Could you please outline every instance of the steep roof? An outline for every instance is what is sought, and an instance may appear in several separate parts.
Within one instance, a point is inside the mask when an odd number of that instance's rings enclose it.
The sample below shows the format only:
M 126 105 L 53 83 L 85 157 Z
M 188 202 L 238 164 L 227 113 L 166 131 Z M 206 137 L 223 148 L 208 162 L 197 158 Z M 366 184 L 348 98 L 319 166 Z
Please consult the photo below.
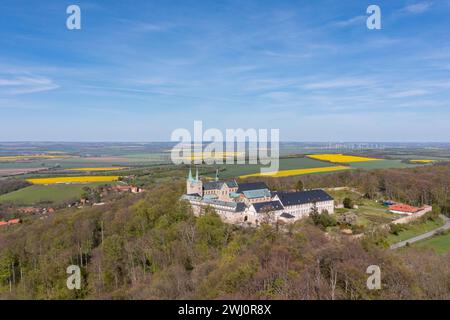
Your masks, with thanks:
M 267 189 L 256 189 L 258 190 L 253 190 L 243 191 L 244 196 L 249 199 L 260 198 L 267 197 L 271 197 L 271 194 L 269 190 Z
M 284 209 L 284 208 L 281 202 L 277 200 L 276 201 L 272 201 L 256 203 L 252 204 L 255 209 L 257 213 L 262 213 L 268 210 L 271 211 L 275 211 Z
M 228 180 L 230 181 L 225 181 L 225 182 L 229 188 L 234 188 L 238 187 L 238 185 L 236 181 L 234 180 Z
M 269 189 L 267 185 L 263 182 L 255 182 L 251 183 L 241 183 L 238 185 L 238 189 L 237 191 L 238 193 L 242 193 L 245 191 L 254 190 Z
M 213 181 L 205 182 L 203 185 L 204 190 L 220 190 L 225 183 L 229 188 L 231 188 L 237 187 L 237 184 L 235 180 L 230 180 L 228 181 Z
M 211 182 L 207 182 L 203 183 L 203 189 L 206 190 L 218 190 L 222 188 L 223 182 L 221 181 L 209 181 Z
M 277 195 L 284 206 L 289 206 L 317 202 L 333 200 L 331 196 L 323 190 L 319 189 L 315 190 L 312 190 L 296 192 L 274 192 L 274 195 Z

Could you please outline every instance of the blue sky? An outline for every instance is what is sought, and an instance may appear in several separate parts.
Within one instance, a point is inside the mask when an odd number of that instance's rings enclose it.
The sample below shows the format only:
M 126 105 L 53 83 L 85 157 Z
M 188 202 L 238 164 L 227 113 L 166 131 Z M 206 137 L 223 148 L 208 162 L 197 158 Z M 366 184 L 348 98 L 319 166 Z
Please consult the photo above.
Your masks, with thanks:
M 287 1 L 245 0 L 223 1 L 202 0 L 140 1 L 43 1 L 1 0 L 0 5 L 0 141 L 16 140 L 77 141 L 167 141 L 175 128 L 193 128 L 193 120 L 203 120 L 205 128 L 279 128 L 281 141 L 450 141 L 450 0 L 370 0 L 339 1 L 333 0 Z M 82 15 L 82 29 L 69 31 L 66 27 L 66 7 L 71 4 L 80 5 Z M 382 30 L 367 30 L 366 25 L 366 9 L 371 4 L 380 5 L 382 13 Z

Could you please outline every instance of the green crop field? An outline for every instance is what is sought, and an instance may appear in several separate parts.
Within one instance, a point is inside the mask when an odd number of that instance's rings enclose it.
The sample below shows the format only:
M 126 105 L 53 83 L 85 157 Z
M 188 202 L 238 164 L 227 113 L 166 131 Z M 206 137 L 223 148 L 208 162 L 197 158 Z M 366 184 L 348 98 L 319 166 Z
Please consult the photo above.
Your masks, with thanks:
M 288 158 L 280 159 L 280 166 L 279 170 L 301 169 L 323 167 L 328 167 L 336 165 L 330 162 L 322 161 L 304 157 L 299 157 L 295 158 Z M 381 160 L 377 161 L 355 162 L 349 164 L 350 167 L 356 169 L 374 169 L 397 168 L 408 168 L 418 166 L 415 165 L 403 163 L 399 160 Z M 223 165 L 219 166 L 221 171 L 219 175 L 223 178 L 235 177 L 243 175 L 251 174 L 260 172 L 261 165 L 244 164 L 246 165 Z
M 286 158 L 280 160 L 279 170 L 304 169 L 308 168 L 327 167 L 333 166 L 334 164 L 329 163 L 308 158 Z M 223 178 L 236 177 L 248 174 L 259 173 L 261 167 L 266 167 L 259 164 L 244 164 L 240 165 L 220 165 L 220 177 Z
M 91 183 L 87 184 L 69 184 L 47 185 L 35 185 L 28 187 L 9 193 L 0 196 L 0 203 L 13 203 L 19 205 L 36 205 L 40 203 L 51 203 L 57 205 L 64 203 L 64 202 L 78 199 L 81 195 L 85 186 L 94 187 L 106 184 L 104 183 Z
M 437 253 L 442 254 L 450 251 L 450 232 L 447 232 L 446 234 L 435 236 L 429 239 L 423 240 L 412 245 L 416 247 L 426 248 L 430 248 L 436 251 Z

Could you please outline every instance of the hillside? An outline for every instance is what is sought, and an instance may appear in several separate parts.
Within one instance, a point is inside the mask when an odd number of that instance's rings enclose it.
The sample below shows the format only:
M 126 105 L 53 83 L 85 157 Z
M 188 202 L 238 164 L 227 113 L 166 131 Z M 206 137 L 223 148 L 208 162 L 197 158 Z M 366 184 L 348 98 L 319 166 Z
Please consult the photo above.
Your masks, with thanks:
M 360 241 L 353 241 L 343 237 L 330 238 L 308 218 L 284 230 L 266 225 L 258 229 L 241 229 L 224 223 L 212 212 L 196 219 L 185 204 L 178 200 L 184 189 L 184 183 L 171 183 L 149 186 L 148 192 L 138 196 L 126 196 L 101 208 L 65 209 L 46 219 L 27 220 L 24 224 L 0 230 L 0 298 L 29 299 L 68 299 L 72 298 L 107 299 L 202 299 L 206 298 L 265 299 L 450 299 L 450 253 L 436 254 L 430 250 L 410 248 L 399 251 L 387 251 L 380 243 L 380 235 L 367 236 Z M 398 169 L 373 173 L 346 173 L 311 177 L 305 180 L 306 184 L 341 182 L 350 176 L 363 185 L 368 179 L 357 180 L 355 175 L 371 175 L 378 192 L 389 192 L 404 197 L 413 196 L 414 190 L 403 188 L 413 179 L 422 179 L 424 174 L 434 182 L 433 189 L 427 189 L 430 201 L 437 201 L 437 194 L 441 191 L 436 179 L 448 178 L 449 165 L 431 169 Z M 66 287 L 66 268 L 74 263 L 82 268 L 82 290 L 69 291 Z M 374 291 L 366 289 L 366 268 L 372 264 L 379 265 L 382 271 L 382 290 Z M 270 180 L 273 185 L 291 184 L 289 179 Z M 385 177 L 402 178 L 389 181 Z M 385 179 L 381 187 L 378 178 Z

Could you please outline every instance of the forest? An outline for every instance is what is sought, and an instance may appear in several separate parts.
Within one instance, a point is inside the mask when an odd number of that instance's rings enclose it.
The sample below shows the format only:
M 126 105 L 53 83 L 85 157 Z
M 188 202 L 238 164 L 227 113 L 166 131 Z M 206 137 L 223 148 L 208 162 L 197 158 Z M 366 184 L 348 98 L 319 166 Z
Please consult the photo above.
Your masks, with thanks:
M 199 217 L 193 216 L 188 205 L 178 199 L 184 190 L 184 181 L 178 181 L 148 185 L 146 193 L 136 196 L 125 196 L 102 207 L 92 207 L 81 209 L 67 208 L 46 219 L 38 219 L 0 231 L 0 298 L 11 299 L 281 299 L 450 299 L 450 253 L 439 255 L 428 249 L 407 248 L 402 250 L 389 250 L 382 246 L 376 233 L 367 235 L 360 240 L 351 240 L 345 237 L 331 238 L 309 218 L 282 229 L 267 225 L 256 228 L 243 228 L 225 224 L 211 209 Z M 301 180 L 304 188 L 349 186 L 359 189 L 366 197 L 374 199 L 393 199 L 414 205 L 433 204 L 448 214 L 449 202 L 450 165 L 435 165 L 407 169 L 355 170 L 332 174 L 304 176 Z M 66 286 L 68 265 L 79 265 L 82 271 L 81 290 L 69 290 Z M 382 290 L 369 290 L 366 285 L 368 275 L 366 271 L 369 265 L 377 265 L 381 268 Z M 266 180 L 272 189 L 296 189 L 299 178 L 279 178 Z

